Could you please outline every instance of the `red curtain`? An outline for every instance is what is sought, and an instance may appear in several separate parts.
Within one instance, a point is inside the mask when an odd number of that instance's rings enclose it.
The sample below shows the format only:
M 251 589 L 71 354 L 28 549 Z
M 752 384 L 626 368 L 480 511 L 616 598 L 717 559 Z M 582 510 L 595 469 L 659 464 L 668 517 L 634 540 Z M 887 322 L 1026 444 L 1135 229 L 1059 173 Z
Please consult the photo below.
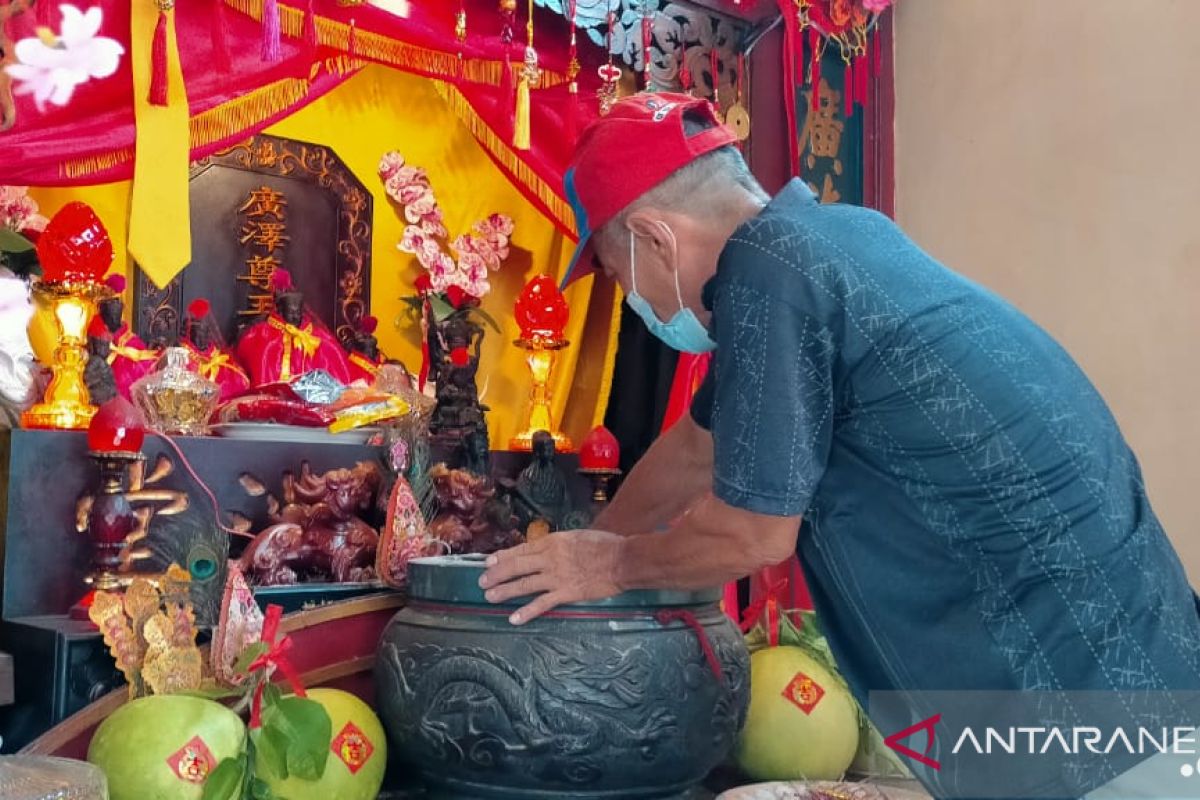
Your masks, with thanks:
M 215 2 L 204 0 L 198 3 L 178 3 L 176 14 L 177 39 L 185 77 L 192 120 L 193 159 L 199 158 L 262 129 L 340 84 L 349 74 L 324 70 L 308 82 L 313 55 L 303 53 L 299 42 L 284 40 L 281 62 L 262 62 L 260 25 L 235 12 L 226 13 L 226 42 L 233 66 L 227 74 L 213 69 L 211 28 Z M 94 184 L 130 178 L 135 135 L 129 53 L 129 0 L 101 0 L 105 18 L 99 34 L 119 40 L 127 49 L 116 75 L 82 85 L 66 108 L 48 105 L 40 112 L 28 96 L 17 97 L 17 124 L 0 135 L 0 184 L 63 185 Z M 15 39 L 32 34 L 33 15 L 26 13 L 9 23 Z
M 468 1 L 468 36 L 461 46 L 453 34 L 458 2 L 408 3 L 404 18 L 370 6 L 342 7 L 333 0 L 316 0 L 314 19 L 320 44 L 316 51 L 305 46 L 302 34 L 307 4 L 279 2 L 282 60 L 273 63 L 262 61 L 262 0 L 204 0 L 177 5 L 176 29 L 192 118 L 192 159 L 197 159 L 254 133 L 341 84 L 361 62 L 371 61 L 445 81 L 447 98 L 500 167 L 526 195 L 567 233 L 574 235 L 573 217 L 563 196 L 562 178 L 575 141 L 564 133 L 570 116 L 578 130 L 596 116 L 595 90 L 601 53 L 581 36 L 579 96 L 569 94 L 567 87 L 569 24 L 560 16 L 542 11 L 535 16 L 535 43 L 544 77 L 531 94 L 532 149 L 518 152 L 511 147 L 513 97 L 502 80 L 506 52 L 512 67 L 519 68 L 524 55 L 525 19 L 517 15 L 512 44 L 501 43 L 501 20 L 493 0 Z M 83 85 L 66 108 L 49 106 L 39 113 L 29 97 L 17 98 L 18 118 L 15 128 L 0 134 L 0 184 L 63 185 L 97 184 L 131 177 L 135 129 L 128 52 L 115 76 Z M 129 46 L 129 0 L 99 0 L 105 14 L 101 33 Z M 224 39 L 233 64 L 229 73 L 214 69 L 213 27 L 217 13 L 224 16 Z M 33 34 L 33 16 L 25 13 L 10 23 L 13 39 Z

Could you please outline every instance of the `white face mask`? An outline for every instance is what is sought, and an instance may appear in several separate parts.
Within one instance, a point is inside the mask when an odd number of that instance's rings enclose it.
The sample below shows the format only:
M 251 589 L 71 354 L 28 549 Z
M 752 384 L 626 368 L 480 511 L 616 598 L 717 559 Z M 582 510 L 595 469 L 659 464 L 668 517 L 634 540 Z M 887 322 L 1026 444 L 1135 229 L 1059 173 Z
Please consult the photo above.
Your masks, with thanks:
M 673 349 L 687 353 L 698 354 L 711 351 L 716 348 L 716 343 L 711 340 L 706 329 L 691 310 L 684 305 L 682 298 L 678 270 L 675 271 L 675 286 L 679 310 L 665 323 L 660 320 L 650 304 L 637 291 L 635 257 L 635 235 L 630 230 L 630 257 L 632 288 L 626 299 L 630 307 L 643 321 L 651 333 Z

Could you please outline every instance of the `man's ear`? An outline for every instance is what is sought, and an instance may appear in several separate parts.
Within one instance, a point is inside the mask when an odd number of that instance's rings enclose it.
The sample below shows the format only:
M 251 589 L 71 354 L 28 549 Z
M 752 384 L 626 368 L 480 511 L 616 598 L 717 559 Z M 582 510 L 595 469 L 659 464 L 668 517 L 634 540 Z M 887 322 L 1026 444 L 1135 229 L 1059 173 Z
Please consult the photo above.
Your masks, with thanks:
M 638 245 L 648 244 L 650 249 L 665 261 L 669 261 L 668 255 L 672 245 L 656 212 L 651 209 L 647 209 L 632 212 L 628 217 L 626 225 L 636 236 L 644 241 Z

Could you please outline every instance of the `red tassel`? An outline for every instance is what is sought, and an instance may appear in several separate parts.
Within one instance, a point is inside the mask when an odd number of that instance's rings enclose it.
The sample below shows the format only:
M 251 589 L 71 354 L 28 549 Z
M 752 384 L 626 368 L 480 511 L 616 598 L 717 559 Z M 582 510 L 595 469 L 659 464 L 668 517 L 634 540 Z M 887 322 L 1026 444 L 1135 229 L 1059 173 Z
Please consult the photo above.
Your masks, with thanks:
M 36 11 L 37 25 L 41 27 L 48 27 L 53 29 L 57 29 L 55 14 L 57 7 L 53 0 L 37 0 L 36 5 Z
M 511 139 L 511 134 L 515 128 L 516 116 L 515 98 L 516 92 L 512 66 L 509 52 L 510 48 L 506 46 L 505 59 L 500 89 L 502 100 L 502 119 L 507 127 L 504 133 L 506 139 Z
M 858 79 L 858 101 L 865 110 L 869 100 L 870 84 L 869 65 L 867 56 L 863 56 L 856 60 L 855 64 L 855 68 Z
M 210 31 L 212 47 L 212 56 L 214 68 L 219 72 L 226 73 L 231 72 L 231 59 L 228 44 L 228 35 L 225 11 L 225 0 L 213 0 L 211 16 L 211 26 Z
M 149 103 L 156 106 L 166 106 L 168 102 L 168 73 L 167 34 L 168 20 L 166 11 L 160 10 L 152 42 L 151 61 L 151 79 L 149 93 Z
M 314 0 L 308 0 L 302 30 L 302 37 L 306 47 L 310 50 L 314 57 L 319 45 L 319 39 L 315 19 L 315 15 Z
M 280 12 L 277 0 L 264 0 L 262 15 L 262 40 L 261 59 L 266 62 L 279 62 L 282 58 Z
M 783 6 L 785 25 L 785 34 L 783 50 L 783 65 L 784 107 L 788 138 L 789 175 L 799 176 L 800 162 L 797 120 L 797 102 L 796 53 L 797 47 L 794 21 L 788 11 L 793 6 L 789 3 Z M 687 69 L 685 58 L 684 71 Z
M 844 70 L 843 86 L 844 108 L 844 114 L 847 119 L 853 116 L 854 110 L 854 94 L 855 84 L 851 62 L 846 62 Z
M 572 145 L 577 141 L 579 130 L 579 115 L 577 85 L 573 81 L 570 86 L 564 117 L 564 133 L 567 143 Z
M 347 51 L 349 56 L 352 61 L 357 57 L 357 43 L 356 20 L 352 18 L 349 24 L 349 29 L 347 45 Z

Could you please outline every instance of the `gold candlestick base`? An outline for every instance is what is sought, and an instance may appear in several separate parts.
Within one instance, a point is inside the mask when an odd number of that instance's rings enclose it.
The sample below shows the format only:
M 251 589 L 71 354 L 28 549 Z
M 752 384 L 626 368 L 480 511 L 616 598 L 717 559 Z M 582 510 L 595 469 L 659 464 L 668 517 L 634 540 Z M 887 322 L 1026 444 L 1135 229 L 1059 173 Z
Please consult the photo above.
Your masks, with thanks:
M 570 452 L 575 448 L 568 435 L 556 430 L 552 417 L 550 405 L 551 395 L 547 384 L 553 369 L 556 352 L 568 346 L 569 341 L 535 338 L 515 340 L 514 344 L 526 351 L 526 362 L 534 379 L 526 425 L 522 431 L 510 439 L 509 448 L 516 451 L 531 452 L 533 435 L 540 431 L 547 431 L 554 439 L 556 452 Z
M 90 396 L 84 380 L 84 373 L 88 360 L 85 331 L 94 312 L 96 300 L 112 293 L 102 285 L 40 282 L 34 285 L 33 294 L 40 305 L 51 308 L 58 327 L 59 336 L 51 369 L 53 376 L 46 390 L 43 401 L 22 414 L 21 423 L 24 428 L 86 429 L 97 409 L 90 401 Z

